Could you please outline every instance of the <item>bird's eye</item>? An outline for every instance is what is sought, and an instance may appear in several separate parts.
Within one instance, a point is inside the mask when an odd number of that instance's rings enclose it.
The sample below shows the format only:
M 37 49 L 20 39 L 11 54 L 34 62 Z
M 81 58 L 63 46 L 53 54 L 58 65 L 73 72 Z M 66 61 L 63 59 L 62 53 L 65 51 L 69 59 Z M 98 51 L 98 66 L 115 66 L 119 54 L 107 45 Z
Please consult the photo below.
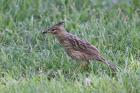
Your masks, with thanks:
M 54 31 L 58 29 L 54 28 L 51 30 Z

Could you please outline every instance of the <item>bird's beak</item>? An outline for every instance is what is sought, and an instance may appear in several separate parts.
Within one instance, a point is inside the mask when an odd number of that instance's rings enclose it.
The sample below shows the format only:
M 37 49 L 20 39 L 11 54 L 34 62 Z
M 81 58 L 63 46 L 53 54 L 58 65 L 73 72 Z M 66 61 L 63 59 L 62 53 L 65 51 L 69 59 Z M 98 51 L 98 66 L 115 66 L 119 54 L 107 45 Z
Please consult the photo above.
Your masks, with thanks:
M 41 33 L 46 34 L 47 32 L 47 30 L 45 30 Z
M 46 29 L 41 33 L 45 34 L 50 32 L 51 31 L 50 27 L 49 29 Z

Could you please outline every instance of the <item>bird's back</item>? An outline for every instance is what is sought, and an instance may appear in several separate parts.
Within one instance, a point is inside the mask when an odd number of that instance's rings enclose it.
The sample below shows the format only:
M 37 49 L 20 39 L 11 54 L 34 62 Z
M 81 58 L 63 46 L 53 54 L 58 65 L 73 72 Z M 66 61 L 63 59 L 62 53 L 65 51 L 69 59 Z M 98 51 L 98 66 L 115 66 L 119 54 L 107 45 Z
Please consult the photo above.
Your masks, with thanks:
M 68 33 L 64 36 L 66 37 L 60 38 L 58 38 L 58 39 L 60 43 L 65 49 L 68 55 L 77 60 L 89 61 L 90 60 L 97 59 L 95 60 L 101 59 L 98 57 L 101 57 L 97 48 L 94 46 L 90 44 L 86 41 L 79 38 L 69 33 Z

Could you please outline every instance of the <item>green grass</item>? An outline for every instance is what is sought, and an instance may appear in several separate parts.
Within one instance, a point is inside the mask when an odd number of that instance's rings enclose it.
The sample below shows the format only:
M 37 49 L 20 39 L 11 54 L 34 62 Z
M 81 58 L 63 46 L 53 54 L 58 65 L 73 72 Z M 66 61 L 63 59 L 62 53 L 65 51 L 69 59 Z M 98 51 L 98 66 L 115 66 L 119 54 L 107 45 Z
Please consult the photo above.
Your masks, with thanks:
M 140 25 L 140 15 L 139 11 L 140 7 L 140 3 L 139 0 L 116 0 L 118 3 L 112 3 L 112 0 L 48 0 L 0 0 L 0 93 L 139 93 L 140 91 Z M 112 75 L 112 74 L 108 67 L 93 60 L 89 71 L 80 71 L 77 73 L 74 72 L 79 65 L 77 62 L 69 58 L 53 36 L 49 35 L 42 35 L 41 32 L 44 29 L 62 20 L 65 21 L 65 25 L 68 30 L 72 33 L 82 38 L 87 40 L 91 43 L 99 48 L 103 56 L 117 65 L 119 69 L 116 73 L 116 75 Z M 88 73 L 93 82 L 93 85 L 89 87 L 85 87 L 82 82 Z

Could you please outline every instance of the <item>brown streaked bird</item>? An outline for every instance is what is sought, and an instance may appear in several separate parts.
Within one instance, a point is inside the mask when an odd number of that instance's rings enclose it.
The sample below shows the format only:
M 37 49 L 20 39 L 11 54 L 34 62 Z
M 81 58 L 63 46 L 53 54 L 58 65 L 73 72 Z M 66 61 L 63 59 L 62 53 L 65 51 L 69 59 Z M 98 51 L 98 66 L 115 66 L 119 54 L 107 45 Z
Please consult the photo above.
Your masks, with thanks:
M 50 33 L 56 37 L 61 45 L 63 46 L 66 52 L 71 58 L 76 60 L 83 61 L 82 63 L 85 62 L 84 64 L 81 64 L 81 66 L 87 66 L 90 62 L 90 60 L 96 60 L 101 62 L 107 65 L 108 66 L 114 71 L 116 70 L 116 65 L 115 65 L 110 62 L 109 62 L 104 58 L 102 56 L 99 52 L 99 50 L 97 48 L 86 41 L 81 39 L 76 36 L 72 35 L 71 33 L 67 32 L 64 26 L 64 22 L 60 22 L 56 24 L 50 28 L 45 30 L 43 33 L 45 34 L 46 33 Z

